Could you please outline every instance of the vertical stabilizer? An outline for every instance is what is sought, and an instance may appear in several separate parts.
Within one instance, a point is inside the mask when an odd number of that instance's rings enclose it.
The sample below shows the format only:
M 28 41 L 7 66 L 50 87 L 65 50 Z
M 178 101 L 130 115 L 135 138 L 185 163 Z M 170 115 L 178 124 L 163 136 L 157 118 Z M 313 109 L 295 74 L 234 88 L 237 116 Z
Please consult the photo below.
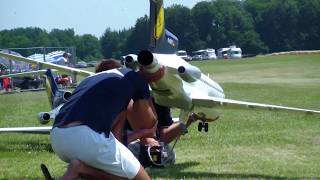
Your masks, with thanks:
M 150 50 L 154 53 L 167 54 L 173 54 L 176 52 L 178 45 L 178 38 L 173 34 L 166 29 L 165 28 L 165 20 L 164 13 L 163 0 L 150 0 L 150 42 L 149 46 Z
M 46 82 L 45 84 L 48 97 L 50 104 L 53 110 L 54 107 L 55 109 L 54 104 L 54 99 L 56 95 L 57 95 L 59 91 L 57 83 L 56 83 L 52 73 L 51 69 L 47 69 L 46 74 L 45 72 L 47 79 L 46 77 Z

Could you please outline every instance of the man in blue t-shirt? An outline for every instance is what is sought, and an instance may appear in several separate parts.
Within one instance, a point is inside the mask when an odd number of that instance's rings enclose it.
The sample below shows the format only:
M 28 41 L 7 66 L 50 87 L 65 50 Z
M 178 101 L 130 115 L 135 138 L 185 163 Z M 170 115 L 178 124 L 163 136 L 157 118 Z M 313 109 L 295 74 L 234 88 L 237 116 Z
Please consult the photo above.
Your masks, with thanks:
M 140 179 L 150 179 L 144 169 L 139 162 L 127 148 L 116 139 L 111 131 L 117 122 L 121 120 L 125 115 L 127 107 L 130 101 L 133 100 L 134 117 L 139 120 L 138 124 L 140 129 L 146 129 L 148 136 L 153 136 L 153 131 L 157 121 L 150 105 L 150 94 L 148 85 L 145 79 L 139 74 L 126 68 L 120 69 L 113 69 L 101 72 L 91 76 L 82 81 L 72 94 L 69 100 L 63 106 L 60 110 L 55 120 L 51 134 L 52 148 L 63 161 L 70 162 L 80 160 L 89 166 L 69 166 L 68 170 L 62 178 L 67 179 L 78 178 L 80 173 L 95 174 L 89 172 L 93 169 L 96 173 L 96 169 L 102 170 L 101 178 L 115 179 L 117 178 Z

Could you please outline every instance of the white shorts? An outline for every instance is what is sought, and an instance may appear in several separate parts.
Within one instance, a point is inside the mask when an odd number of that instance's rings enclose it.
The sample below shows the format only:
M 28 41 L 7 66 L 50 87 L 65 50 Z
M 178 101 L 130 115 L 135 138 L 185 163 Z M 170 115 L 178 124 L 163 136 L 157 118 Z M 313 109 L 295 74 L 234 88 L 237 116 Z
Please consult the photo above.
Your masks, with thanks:
M 104 171 L 111 174 L 118 176 L 127 178 L 132 179 L 136 176 L 140 168 L 140 163 L 128 149 L 115 138 L 111 132 L 108 139 L 104 133 L 99 134 L 88 127 L 89 126 L 82 125 L 78 126 L 66 128 L 55 128 L 50 132 L 51 137 L 52 147 L 56 154 L 64 161 L 69 163 L 70 161 L 78 159 L 84 162 L 88 165 Z

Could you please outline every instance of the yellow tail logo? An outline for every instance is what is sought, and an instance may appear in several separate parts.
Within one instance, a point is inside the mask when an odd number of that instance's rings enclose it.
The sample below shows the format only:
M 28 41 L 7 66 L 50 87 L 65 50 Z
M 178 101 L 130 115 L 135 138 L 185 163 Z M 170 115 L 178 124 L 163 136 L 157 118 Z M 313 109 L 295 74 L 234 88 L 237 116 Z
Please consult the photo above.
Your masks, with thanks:
M 162 36 L 164 29 L 164 9 L 162 5 L 159 10 L 159 12 L 157 16 L 157 20 L 155 28 L 155 39 L 157 40 Z

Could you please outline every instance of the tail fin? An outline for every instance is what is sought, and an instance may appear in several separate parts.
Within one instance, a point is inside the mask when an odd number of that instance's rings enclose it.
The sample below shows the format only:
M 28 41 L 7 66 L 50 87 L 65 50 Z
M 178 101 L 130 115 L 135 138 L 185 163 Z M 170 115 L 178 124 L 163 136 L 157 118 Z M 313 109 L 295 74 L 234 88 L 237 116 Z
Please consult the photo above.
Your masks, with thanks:
M 150 0 L 150 42 L 149 47 L 152 52 L 156 53 L 169 54 L 173 54 L 176 52 L 178 45 L 178 38 L 173 34 L 166 29 L 165 28 L 164 9 L 163 4 L 163 0 Z
M 52 109 L 54 109 L 67 101 L 70 97 L 72 93 L 69 91 L 60 90 L 59 91 L 58 86 L 55 80 L 51 69 L 47 69 L 46 73 L 44 74 L 47 76 L 45 85 L 46 87 L 48 98 Z
M 45 88 L 46 86 L 47 95 L 52 109 L 55 108 L 54 103 L 55 99 L 54 101 L 56 95 L 57 95 L 59 91 L 57 83 L 56 83 L 52 73 L 52 70 L 51 69 L 47 69 L 46 73 L 45 74 L 47 78 L 46 79 Z

